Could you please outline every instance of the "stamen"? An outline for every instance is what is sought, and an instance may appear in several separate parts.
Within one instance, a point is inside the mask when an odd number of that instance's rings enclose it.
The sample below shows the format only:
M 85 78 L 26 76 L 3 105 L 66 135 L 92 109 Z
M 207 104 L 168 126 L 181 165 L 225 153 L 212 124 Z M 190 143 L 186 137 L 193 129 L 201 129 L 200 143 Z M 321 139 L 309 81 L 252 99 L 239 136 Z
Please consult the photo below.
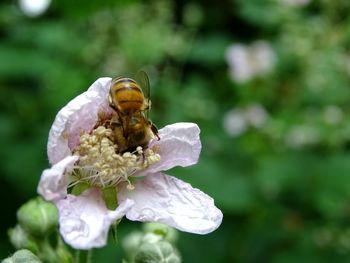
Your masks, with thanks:
M 80 158 L 73 170 L 71 174 L 73 181 L 70 185 L 71 187 L 80 182 L 84 182 L 89 184 L 92 186 L 102 187 L 115 186 L 122 182 L 127 182 L 127 189 L 132 191 L 135 187 L 130 182 L 129 177 L 141 170 L 146 168 L 160 160 L 160 155 L 154 152 L 154 149 L 144 149 L 139 146 L 132 152 L 126 152 L 122 154 L 118 154 L 118 145 L 115 144 L 112 130 L 103 126 L 97 126 L 90 134 L 86 133 L 80 135 L 80 144 L 73 152 L 74 156 L 79 154 Z
M 130 191 L 134 190 L 135 188 L 135 186 L 130 183 L 129 183 L 126 188 Z

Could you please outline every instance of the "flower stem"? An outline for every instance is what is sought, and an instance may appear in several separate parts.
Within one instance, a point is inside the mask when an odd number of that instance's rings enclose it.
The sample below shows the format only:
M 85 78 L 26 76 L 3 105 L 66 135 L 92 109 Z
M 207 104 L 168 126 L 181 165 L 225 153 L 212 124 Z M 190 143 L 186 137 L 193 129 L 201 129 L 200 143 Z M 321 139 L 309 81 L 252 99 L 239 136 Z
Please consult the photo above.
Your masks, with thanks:
M 91 250 L 79 250 L 78 252 L 77 250 L 76 257 L 76 263 L 91 263 Z
M 55 251 L 50 244 L 47 237 L 46 237 L 39 241 L 38 239 L 39 246 L 41 251 L 40 254 L 41 258 L 44 259 L 45 262 L 55 262 L 57 258 L 56 252 Z

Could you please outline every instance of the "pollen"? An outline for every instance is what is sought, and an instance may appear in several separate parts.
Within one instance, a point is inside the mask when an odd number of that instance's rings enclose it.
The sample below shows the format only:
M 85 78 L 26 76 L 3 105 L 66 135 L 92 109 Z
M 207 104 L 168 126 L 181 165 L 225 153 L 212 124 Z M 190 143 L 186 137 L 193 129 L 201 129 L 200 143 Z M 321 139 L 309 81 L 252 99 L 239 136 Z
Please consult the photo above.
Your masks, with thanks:
M 80 156 L 79 160 L 76 164 L 74 169 L 71 175 L 73 180 L 71 186 L 80 182 L 87 183 L 90 185 L 102 188 L 110 186 L 115 186 L 123 182 L 128 182 L 127 189 L 132 191 L 135 187 L 131 184 L 130 177 L 136 173 L 160 161 L 160 155 L 156 153 L 156 151 L 149 148 L 144 149 L 140 146 L 133 152 L 118 153 L 118 146 L 114 142 L 114 136 L 112 130 L 103 126 L 99 126 L 90 133 L 84 133 L 80 135 L 80 144 L 74 149 L 73 154 Z

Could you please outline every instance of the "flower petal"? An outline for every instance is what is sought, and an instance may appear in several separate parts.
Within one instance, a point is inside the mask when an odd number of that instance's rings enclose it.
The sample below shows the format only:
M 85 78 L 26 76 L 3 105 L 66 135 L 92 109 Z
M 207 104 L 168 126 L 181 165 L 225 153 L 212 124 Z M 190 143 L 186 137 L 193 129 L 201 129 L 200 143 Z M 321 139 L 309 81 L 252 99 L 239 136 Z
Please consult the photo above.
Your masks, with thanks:
M 71 155 L 71 151 L 79 142 L 79 136 L 82 131 L 89 131 L 93 128 L 97 121 L 99 112 L 102 111 L 107 113 L 111 111 L 108 105 L 108 93 L 111 81 L 111 78 L 98 78 L 88 90 L 75 98 L 59 111 L 52 126 L 49 134 L 48 147 L 48 155 L 50 163 L 54 164 L 58 162 L 68 155 Z
M 160 140 L 155 139 L 151 142 L 149 147 L 154 147 L 160 150 L 156 152 L 160 154 L 161 160 L 142 172 L 137 175 L 148 175 L 146 174 L 167 170 L 176 166 L 181 166 L 183 167 L 192 165 L 197 163 L 201 149 L 201 144 L 199 136 L 200 130 L 197 124 L 193 123 L 187 123 L 183 122 L 165 126 L 165 127 L 159 130 L 159 134 Z
M 111 224 L 118 219 L 122 218 L 126 212 L 135 203 L 131 200 L 126 200 L 120 204 L 118 208 L 114 211 L 110 211 L 106 207 L 100 191 L 95 188 L 90 188 L 78 196 L 68 195 L 67 198 L 58 201 L 56 205 L 59 211 L 59 218 L 60 232 L 65 242 L 69 244 L 76 249 L 89 249 L 103 246 L 106 244 L 108 232 Z
M 171 176 L 160 173 L 148 175 L 135 183 L 135 189 L 131 191 L 120 189 L 119 200 L 132 199 L 136 204 L 126 213 L 126 217 L 131 220 L 146 222 L 150 221 L 164 223 L 183 231 L 200 234 L 205 234 L 213 231 L 218 228 L 222 221 L 223 216 L 221 211 L 215 206 L 212 198 L 189 184 Z
M 73 168 L 74 163 L 80 158 L 77 156 L 69 156 L 54 165 L 49 169 L 44 170 L 41 177 L 37 190 L 39 194 L 43 196 L 47 201 L 55 201 L 59 199 L 64 198 L 67 194 L 67 187 L 69 183 L 69 179 L 65 172 L 70 172 Z

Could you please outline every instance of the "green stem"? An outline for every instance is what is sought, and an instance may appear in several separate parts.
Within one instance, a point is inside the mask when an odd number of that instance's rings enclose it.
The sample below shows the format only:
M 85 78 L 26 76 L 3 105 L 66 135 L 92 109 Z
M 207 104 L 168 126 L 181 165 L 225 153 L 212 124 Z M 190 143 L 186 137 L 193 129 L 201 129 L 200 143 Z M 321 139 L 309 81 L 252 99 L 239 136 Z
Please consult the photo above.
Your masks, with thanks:
M 91 250 L 79 250 L 78 252 L 77 250 L 76 257 L 76 263 L 91 263 Z
M 40 241 L 40 250 L 41 250 L 40 254 L 42 259 L 44 259 L 45 262 L 49 262 L 51 263 L 56 262 L 57 258 L 55 250 L 52 248 L 47 239 L 46 237 L 41 243 Z

